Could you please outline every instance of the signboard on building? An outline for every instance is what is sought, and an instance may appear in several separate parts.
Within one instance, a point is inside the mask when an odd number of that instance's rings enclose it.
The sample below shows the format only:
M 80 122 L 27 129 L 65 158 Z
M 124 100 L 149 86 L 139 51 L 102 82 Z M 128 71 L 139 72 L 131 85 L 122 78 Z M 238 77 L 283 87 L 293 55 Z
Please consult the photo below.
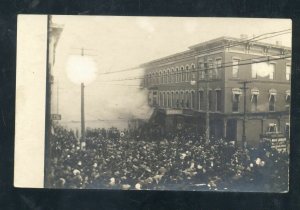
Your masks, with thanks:
M 167 109 L 166 111 L 166 115 L 174 115 L 183 114 L 183 111 L 182 110 L 172 109 Z
M 51 114 L 51 120 L 61 120 L 61 115 L 59 114 Z
M 263 141 L 266 142 L 270 142 L 271 148 L 276 149 L 278 152 L 287 151 L 287 142 L 285 137 L 279 137 L 281 138 L 272 137 L 274 138 L 270 137 L 272 138 L 263 138 Z

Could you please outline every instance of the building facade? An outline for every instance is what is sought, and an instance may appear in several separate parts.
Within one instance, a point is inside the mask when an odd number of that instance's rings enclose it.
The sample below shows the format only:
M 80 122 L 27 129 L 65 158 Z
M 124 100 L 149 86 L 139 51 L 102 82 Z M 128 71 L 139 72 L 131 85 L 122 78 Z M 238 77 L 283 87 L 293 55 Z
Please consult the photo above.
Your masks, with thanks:
M 241 141 L 243 133 L 243 122 L 245 122 L 245 133 L 248 144 L 255 145 L 259 144 L 260 134 L 266 133 L 270 127 L 276 125 L 278 132 L 288 133 L 289 127 L 290 88 L 291 70 L 291 49 L 278 43 L 272 44 L 250 41 L 244 38 L 222 37 L 192 46 L 186 51 L 172 55 L 140 65 L 145 71 L 143 86 L 148 89 L 149 105 L 156 108 L 150 120 L 160 125 L 163 133 L 188 128 L 204 134 L 207 128 L 211 136 L 225 138 L 231 140 Z

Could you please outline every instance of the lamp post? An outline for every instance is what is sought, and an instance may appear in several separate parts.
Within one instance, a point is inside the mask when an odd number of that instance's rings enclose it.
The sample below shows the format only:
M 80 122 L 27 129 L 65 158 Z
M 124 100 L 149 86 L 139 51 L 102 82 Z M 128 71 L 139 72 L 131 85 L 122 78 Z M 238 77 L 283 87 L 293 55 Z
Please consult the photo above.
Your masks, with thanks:
M 243 90 L 244 94 L 244 102 L 243 107 L 244 105 L 243 114 L 243 128 L 242 132 L 243 130 L 242 137 L 242 148 L 245 149 L 246 145 L 246 114 L 247 110 L 246 97 L 246 90 L 248 89 L 247 84 L 252 82 L 250 81 L 243 81 L 238 83 L 243 84 L 243 87 L 240 88 Z
M 81 89 L 81 93 L 80 97 L 81 97 L 80 118 L 81 126 L 80 124 L 81 129 L 80 146 L 81 148 L 86 139 L 85 124 L 85 85 L 95 79 L 96 75 L 96 71 L 97 69 L 95 65 L 94 60 L 91 59 L 90 55 L 85 53 L 86 49 L 82 48 L 81 49 L 81 53 L 75 56 L 71 57 L 70 58 L 67 64 L 67 74 L 70 80 L 76 84 L 80 84 Z

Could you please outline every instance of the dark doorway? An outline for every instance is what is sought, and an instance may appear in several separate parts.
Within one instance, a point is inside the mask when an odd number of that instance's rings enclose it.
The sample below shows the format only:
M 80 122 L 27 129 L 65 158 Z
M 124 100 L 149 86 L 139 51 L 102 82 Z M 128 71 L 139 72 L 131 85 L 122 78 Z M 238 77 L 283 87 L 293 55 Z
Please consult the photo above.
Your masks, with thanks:
M 233 119 L 231 119 L 227 121 L 227 129 L 226 134 L 227 132 L 227 138 L 230 140 L 236 140 L 237 138 L 237 120 Z

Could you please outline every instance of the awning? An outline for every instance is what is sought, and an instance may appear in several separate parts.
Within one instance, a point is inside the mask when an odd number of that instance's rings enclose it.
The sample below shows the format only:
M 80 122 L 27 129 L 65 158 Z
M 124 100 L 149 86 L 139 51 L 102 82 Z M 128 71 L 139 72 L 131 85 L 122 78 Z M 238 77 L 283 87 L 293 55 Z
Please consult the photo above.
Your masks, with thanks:
M 276 101 L 277 90 L 273 89 L 270 89 L 269 92 L 269 101 L 270 101 L 272 96 L 273 96 L 275 101 Z

